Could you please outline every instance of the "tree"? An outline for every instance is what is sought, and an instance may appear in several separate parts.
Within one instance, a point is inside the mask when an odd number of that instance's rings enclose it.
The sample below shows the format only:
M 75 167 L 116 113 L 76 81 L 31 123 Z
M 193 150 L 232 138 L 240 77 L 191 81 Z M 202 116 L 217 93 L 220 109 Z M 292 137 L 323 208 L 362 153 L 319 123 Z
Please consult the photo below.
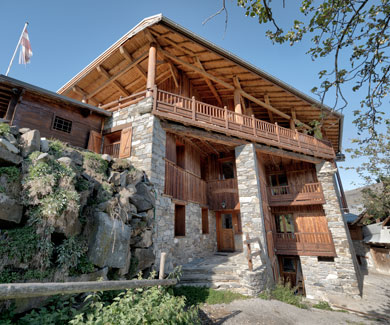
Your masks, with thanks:
M 361 101 L 361 110 L 354 111 L 356 118 L 354 122 L 358 128 L 359 132 L 368 131 L 367 138 L 376 137 L 376 126 L 383 121 L 382 101 L 389 91 L 390 83 L 389 73 L 390 69 L 389 51 L 390 41 L 390 32 L 389 28 L 390 16 L 390 1 L 386 0 L 371 1 L 367 0 L 324 0 L 320 1 L 308 0 L 300 0 L 300 16 L 293 20 L 290 27 L 284 28 L 279 22 L 275 7 L 275 1 L 269 0 L 237 0 L 237 5 L 245 9 L 246 16 L 257 17 L 259 23 L 272 26 L 265 33 L 274 43 L 282 44 L 288 42 L 291 46 L 300 41 L 307 36 L 311 37 L 311 45 L 307 52 L 313 60 L 320 58 L 333 58 L 333 66 L 318 72 L 321 84 L 311 90 L 324 102 L 325 96 L 332 90 L 335 97 L 334 108 L 340 110 L 346 107 L 348 102 L 343 93 L 343 87 L 348 83 L 352 83 L 352 90 L 366 92 Z M 225 23 L 228 19 L 225 0 L 222 0 L 222 9 L 207 19 L 204 23 L 218 14 L 225 12 L 226 16 Z

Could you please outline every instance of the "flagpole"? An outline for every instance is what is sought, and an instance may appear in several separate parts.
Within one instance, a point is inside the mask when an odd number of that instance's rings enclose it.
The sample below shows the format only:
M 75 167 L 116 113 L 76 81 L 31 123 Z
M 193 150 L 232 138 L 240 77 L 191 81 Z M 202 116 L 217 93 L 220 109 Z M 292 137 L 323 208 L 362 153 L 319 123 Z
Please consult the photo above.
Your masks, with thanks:
M 19 46 L 25 30 L 27 27 L 29 23 L 27 21 L 24 26 L 23 30 L 21 34 L 15 50 L 14 52 L 11 60 L 6 73 L 5 76 L 8 76 L 8 74 L 12 65 L 13 61 L 15 57 Z

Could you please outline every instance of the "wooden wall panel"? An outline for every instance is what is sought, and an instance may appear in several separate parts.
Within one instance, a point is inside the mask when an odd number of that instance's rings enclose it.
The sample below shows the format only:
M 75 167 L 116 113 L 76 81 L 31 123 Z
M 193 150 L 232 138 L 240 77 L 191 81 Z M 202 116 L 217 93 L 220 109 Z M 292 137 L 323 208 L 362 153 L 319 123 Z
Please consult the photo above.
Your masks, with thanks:
M 171 133 L 166 133 L 166 159 L 170 160 L 171 162 L 175 163 L 177 162 L 176 151 L 176 136 Z
M 185 146 L 185 169 L 199 177 L 201 177 L 201 159 L 200 154 L 193 146 L 186 143 Z
M 103 117 L 95 114 L 90 114 L 86 112 L 85 116 L 82 115 L 79 109 L 67 105 L 49 101 L 34 95 L 27 93 L 24 94 L 21 102 L 16 107 L 13 124 L 21 128 L 24 127 L 32 129 L 36 129 L 40 131 L 41 137 L 51 138 L 55 138 L 75 146 L 86 148 L 88 143 L 89 135 L 90 131 L 101 132 L 101 126 Z M 70 134 L 68 133 L 52 129 L 52 124 L 55 115 L 72 121 L 72 129 Z

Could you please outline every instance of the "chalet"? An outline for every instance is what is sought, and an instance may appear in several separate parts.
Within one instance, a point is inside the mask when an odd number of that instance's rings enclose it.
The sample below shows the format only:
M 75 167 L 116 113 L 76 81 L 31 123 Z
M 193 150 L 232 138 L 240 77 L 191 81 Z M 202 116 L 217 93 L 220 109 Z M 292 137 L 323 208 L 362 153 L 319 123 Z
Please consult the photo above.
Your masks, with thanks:
M 93 145 L 89 140 L 90 134 L 100 134 L 103 128 L 105 118 L 110 117 L 112 113 L 96 107 L 24 82 L 0 74 L 0 121 L 23 128 L 38 129 L 42 137 L 51 138 L 55 138 L 81 148 L 87 148 L 88 144 Z
M 271 282 L 281 278 L 294 284 L 303 283 L 308 297 L 321 298 L 328 293 L 358 294 L 360 277 L 352 244 L 343 217 L 343 211 L 346 207 L 336 162 L 341 152 L 343 116 L 283 82 L 202 38 L 161 15 L 155 15 L 142 21 L 58 90 L 59 94 L 109 112 L 112 116 L 106 118 L 102 133 L 91 129 L 91 147 L 97 152 L 110 154 L 117 157 L 128 157 L 136 167 L 144 170 L 156 188 L 154 243 L 157 260 L 161 252 L 167 252 L 169 268 L 204 258 L 213 258 L 215 252 L 236 252 L 236 256 L 243 256 L 244 247 L 251 243 L 253 255 L 253 270 L 248 270 L 248 264 L 235 264 L 239 284 L 250 293 L 258 292 Z M 322 138 L 314 137 L 310 123 L 313 119 L 320 121 Z

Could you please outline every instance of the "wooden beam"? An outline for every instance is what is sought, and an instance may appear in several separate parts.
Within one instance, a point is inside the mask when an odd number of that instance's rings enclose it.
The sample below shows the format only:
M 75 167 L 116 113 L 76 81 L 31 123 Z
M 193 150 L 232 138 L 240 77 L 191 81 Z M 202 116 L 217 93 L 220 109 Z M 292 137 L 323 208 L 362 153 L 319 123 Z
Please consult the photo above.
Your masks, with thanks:
M 176 62 L 198 73 L 202 76 L 206 77 L 211 80 L 222 85 L 223 86 L 228 89 L 234 90 L 234 86 L 230 84 L 203 70 L 173 55 L 165 50 L 161 49 L 162 54 Z
M 260 152 L 263 153 L 280 157 L 285 158 L 303 161 L 316 164 L 323 162 L 324 160 L 310 156 L 307 156 L 303 154 L 288 151 L 281 149 L 260 144 L 256 143 L 255 145 L 255 149 Z
M 214 147 L 207 142 L 207 140 L 205 140 L 199 139 L 208 149 L 212 151 L 218 155 L 220 154 Z
M 177 48 L 186 54 L 192 56 L 193 56 L 196 54 L 191 51 L 181 46 L 180 47 L 180 43 L 178 44 L 169 39 L 167 36 L 163 35 L 160 34 L 151 29 L 149 30 L 150 29 L 146 30 L 150 33 L 151 33 L 158 38 L 163 38 L 167 43 L 176 48 Z
M 294 130 L 296 129 L 295 126 L 296 115 L 295 108 L 291 108 L 291 113 L 292 119 L 290 121 L 290 129 Z
M 173 64 L 173 63 L 169 61 L 168 64 L 169 65 L 169 69 L 173 78 L 176 88 L 179 88 L 179 82 L 178 78 L 179 74 L 176 68 Z
M 113 80 L 112 83 L 124 96 L 129 96 L 130 94 L 117 80 Z M 100 65 L 97 66 L 97 71 L 108 80 L 112 77 L 104 67 Z
M 87 96 L 87 100 L 94 96 L 99 92 L 106 87 L 113 81 L 117 79 L 128 71 L 133 68 L 148 56 L 148 51 L 146 51 L 140 56 L 138 58 L 131 62 L 127 65 L 121 70 L 114 75 L 109 78 L 111 79 L 109 79 L 99 86 L 92 92 Z
M 124 46 L 121 46 L 120 48 L 120 52 L 122 55 L 128 62 L 132 62 L 134 60 L 132 56 L 127 50 Z M 141 76 L 146 82 L 147 79 L 147 74 L 145 70 L 139 65 L 136 65 L 135 67 Z
M 216 98 L 220 106 L 223 106 L 222 100 L 213 84 L 212 83 L 208 78 L 203 77 L 203 78 L 206 82 L 211 91 Z M 195 59 L 200 69 L 201 69 L 204 71 L 206 71 L 199 58 L 197 57 L 195 57 Z
M 272 111 L 268 110 L 267 110 L 269 118 L 271 123 L 274 123 L 274 119 Z M 264 100 L 267 105 L 271 105 L 270 102 L 268 94 L 265 94 L 264 96 Z
M 189 137 L 194 137 L 200 140 L 204 140 L 225 145 L 233 147 L 240 145 L 250 143 L 242 139 L 235 138 L 220 134 L 206 131 L 196 128 L 173 123 L 165 121 L 162 121 L 161 124 L 162 128 L 167 131 L 175 134 L 188 136 Z
M 76 85 L 72 87 L 72 91 L 82 96 L 82 102 L 87 103 L 89 102 L 96 106 L 98 105 L 97 101 L 92 98 L 90 98 L 87 100 L 89 94 L 81 88 L 78 86 Z

